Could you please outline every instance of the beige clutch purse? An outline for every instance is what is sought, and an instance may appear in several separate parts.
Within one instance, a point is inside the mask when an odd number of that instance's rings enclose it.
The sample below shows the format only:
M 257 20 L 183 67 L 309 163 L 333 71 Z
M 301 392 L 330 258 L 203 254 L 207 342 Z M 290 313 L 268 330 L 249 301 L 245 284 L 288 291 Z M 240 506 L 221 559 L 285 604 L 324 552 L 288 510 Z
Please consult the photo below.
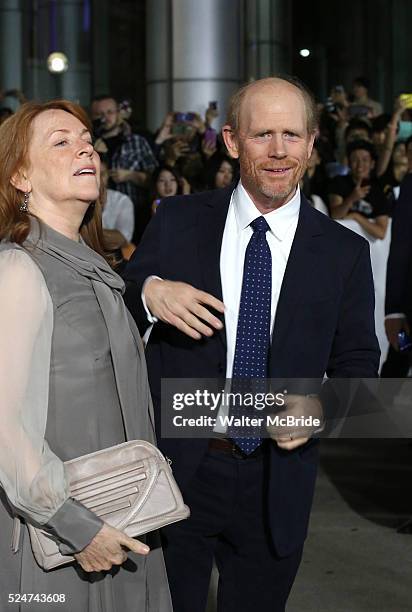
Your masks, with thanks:
M 133 537 L 155 530 L 186 518 L 190 515 L 190 510 L 184 503 L 179 489 L 174 479 L 169 463 L 158 449 L 147 441 L 135 440 L 105 449 L 65 462 L 66 470 L 70 485 L 70 496 L 80 502 L 110 525 Z M 39 528 L 28 525 L 33 553 L 38 564 L 47 571 L 54 568 L 74 561 L 74 557 L 61 555 L 56 540 L 51 535 Z

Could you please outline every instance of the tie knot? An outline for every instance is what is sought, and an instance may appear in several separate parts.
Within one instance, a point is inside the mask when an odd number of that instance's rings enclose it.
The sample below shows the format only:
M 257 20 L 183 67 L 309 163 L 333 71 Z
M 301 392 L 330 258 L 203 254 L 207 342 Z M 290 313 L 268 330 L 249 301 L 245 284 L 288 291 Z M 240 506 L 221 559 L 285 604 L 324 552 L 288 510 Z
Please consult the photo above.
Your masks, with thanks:
M 266 220 L 265 220 L 263 216 L 261 216 L 252 221 L 251 224 L 250 224 L 254 232 L 258 231 L 259 232 L 266 232 L 270 229 L 268 224 Z

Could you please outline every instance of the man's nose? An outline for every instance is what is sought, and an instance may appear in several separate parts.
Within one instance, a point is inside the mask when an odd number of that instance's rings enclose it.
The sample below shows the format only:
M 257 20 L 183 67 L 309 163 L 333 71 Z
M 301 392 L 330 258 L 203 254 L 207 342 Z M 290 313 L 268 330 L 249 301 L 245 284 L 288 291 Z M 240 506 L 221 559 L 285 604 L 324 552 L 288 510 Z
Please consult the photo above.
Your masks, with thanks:
M 269 156 L 272 157 L 280 157 L 278 158 L 284 157 L 287 155 L 285 147 L 285 143 L 282 134 L 273 134 L 269 144 Z

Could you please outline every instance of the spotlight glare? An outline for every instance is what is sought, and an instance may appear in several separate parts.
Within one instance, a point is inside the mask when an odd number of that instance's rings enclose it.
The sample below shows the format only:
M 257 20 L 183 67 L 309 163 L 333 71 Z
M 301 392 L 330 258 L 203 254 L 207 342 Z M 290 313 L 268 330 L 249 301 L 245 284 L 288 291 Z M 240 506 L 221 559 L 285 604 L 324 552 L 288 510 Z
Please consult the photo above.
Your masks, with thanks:
M 48 56 L 47 63 L 48 69 L 51 73 L 58 74 L 67 71 L 68 67 L 68 60 L 67 56 L 63 53 L 59 52 L 53 52 Z
M 310 54 L 310 50 L 305 48 L 299 51 L 300 56 L 305 58 L 309 56 Z

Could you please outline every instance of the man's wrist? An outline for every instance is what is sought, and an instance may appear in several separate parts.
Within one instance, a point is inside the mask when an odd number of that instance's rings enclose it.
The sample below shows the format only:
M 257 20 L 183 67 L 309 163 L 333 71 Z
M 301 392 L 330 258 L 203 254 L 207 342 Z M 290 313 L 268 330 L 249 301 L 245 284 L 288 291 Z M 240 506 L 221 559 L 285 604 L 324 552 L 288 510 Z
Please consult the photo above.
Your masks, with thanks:
M 152 276 L 147 277 L 143 284 L 141 294 L 142 303 L 146 313 L 147 319 L 151 324 L 157 323 L 158 322 L 158 318 L 153 315 L 150 311 L 147 305 L 145 297 L 145 290 L 147 286 L 151 281 L 156 279 L 162 281 L 163 279 L 155 275 L 150 275 Z

